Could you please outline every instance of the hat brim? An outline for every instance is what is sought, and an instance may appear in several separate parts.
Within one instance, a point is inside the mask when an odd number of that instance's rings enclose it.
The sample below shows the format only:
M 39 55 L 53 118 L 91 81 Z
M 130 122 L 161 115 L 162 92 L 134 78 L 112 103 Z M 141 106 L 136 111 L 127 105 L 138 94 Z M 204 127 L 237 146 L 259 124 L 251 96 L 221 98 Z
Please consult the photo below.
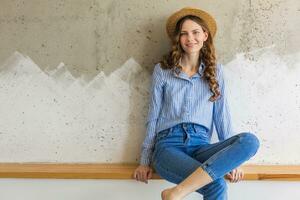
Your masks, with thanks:
M 189 15 L 195 16 L 200 18 L 204 20 L 208 26 L 210 32 L 213 38 L 215 36 L 217 29 L 217 27 L 215 19 L 208 13 L 202 10 L 194 8 L 184 8 L 172 14 L 168 19 L 166 25 L 166 30 L 169 37 L 172 38 L 176 27 L 177 22 L 182 18 Z

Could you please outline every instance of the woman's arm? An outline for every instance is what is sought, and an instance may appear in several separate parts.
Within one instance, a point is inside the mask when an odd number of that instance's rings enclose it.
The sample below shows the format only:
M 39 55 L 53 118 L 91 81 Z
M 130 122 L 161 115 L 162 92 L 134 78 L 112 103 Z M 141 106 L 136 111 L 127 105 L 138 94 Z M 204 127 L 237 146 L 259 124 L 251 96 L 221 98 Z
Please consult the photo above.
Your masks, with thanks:
M 150 160 L 151 158 L 154 145 L 155 133 L 156 125 L 160 112 L 163 96 L 163 87 L 162 70 L 160 66 L 160 64 L 156 64 L 152 75 L 151 91 L 150 96 L 149 108 L 147 120 L 146 125 L 147 129 L 146 130 L 146 136 L 142 145 L 142 148 L 140 164 L 143 165 L 150 165 Z
M 225 83 L 223 73 L 223 67 L 220 63 L 217 66 L 217 77 L 221 94 L 220 98 L 215 101 L 213 107 L 213 122 L 216 128 L 217 133 L 220 141 L 224 140 L 230 137 L 234 134 L 233 132 L 231 116 L 227 100 Z

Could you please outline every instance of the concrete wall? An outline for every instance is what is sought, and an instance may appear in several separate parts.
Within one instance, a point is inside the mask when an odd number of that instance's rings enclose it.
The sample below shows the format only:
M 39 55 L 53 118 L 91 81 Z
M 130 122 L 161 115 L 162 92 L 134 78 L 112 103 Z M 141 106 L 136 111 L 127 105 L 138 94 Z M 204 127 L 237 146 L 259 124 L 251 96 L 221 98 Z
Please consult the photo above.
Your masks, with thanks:
M 41 1 L 1 0 L 0 12 L 0 83 L 0 142 L 0 162 L 137 162 L 139 158 L 140 146 L 144 138 L 145 130 L 144 124 L 148 106 L 150 76 L 153 66 L 169 48 L 169 42 L 165 32 L 165 20 L 173 11 L 185 6 L 196 6 L 208 11 L 217 19 L 218 31 L 215 41 L 218 52 L 218 60 L 225 65 L 225 75 L 228 86 L 230 103 L 236 132 L 253 131 L 261 140 L 261 149 L 251 163 L 276 164 L 300 164 L 299 149 L 300 138 L 298 133 L 300 126 L 300 82 L 298 78 L 300 71 L 300 25 L 300 2 L 296 0 L 262 0 L 204 1 L 129 1 L 71 0 Z
M 261 147 L 256 157 L 248 162 L 260 164 L 300 164 L 299 136 L 300 122 L 300 45 L 300 2 L 296 0 L 247 0 L 215 1 L 208 0 L 196 1 L 155 0 L 151 1 L 84 0 L 0 0 L 0 94 L 0 162 L 138 162 L 140 149 L 145 132 L 144 125 L 148 107 L 150 77 L 153 66 L 169 48 L 169 42 L 165 32 L 165 20 L 173 11 L 185 6 L 196 6 L 208 11 L 217 19 L 218 31 L 215 41 L 219 62 L 224 64 L 234 125 L 237 132 L 252 131 L 261 139 Z M 0 179 L 0 197 L 4 200 L 29 199 L 114 199 L 124 199 L 124 194 L 131 199 L 159 199 L 160 191 L 171 185 L 165 181 L 150 181 L 149 186 L 134 181 L 44 180 Z M 299 184 L 294 182 L 243 182 L 239 184 L 229 184 L 229 195 L 230 199 L 287 199 L 300 199 Z M 194 193 L 186 199 L 199 199 L 198 195 Z

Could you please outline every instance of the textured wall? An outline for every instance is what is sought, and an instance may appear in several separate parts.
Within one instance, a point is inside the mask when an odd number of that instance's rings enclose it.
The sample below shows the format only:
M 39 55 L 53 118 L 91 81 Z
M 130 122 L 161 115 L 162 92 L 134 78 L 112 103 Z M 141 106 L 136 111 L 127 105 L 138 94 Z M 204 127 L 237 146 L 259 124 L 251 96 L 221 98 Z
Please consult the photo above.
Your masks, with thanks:
M 257 155 L 250 163 L 300 164 L 300 150 L 296 147 L 300 142 L 299 132 L 300 126 L 300 82 L 298 78 L 300 74 L 300 2 L 296 0 L 281 1 L 277 0 L 234 0 L 229 2 L 217 1 L 128 1 L 72 0 L 38 1 L 2 0 L 0 10 L 0 80 L 0 162 L 30 161 L 69 162 L 135 162 L 139 157 L 139 151 L 145 132 L 144 124 L 148 106 L 150 76 L 153 66 L 169 48 L 169 42 L 165 32 L 165 20 L 173 11 L 185 6 L 198 6 L 208 11 L 216 18 L 218 25 L 218 32 L 215 40 L 219 61 L 225 65 L 225 74 L 229 92 L 230 103 L 236 132 L 253 131 L 261 140 L 262 145 Z

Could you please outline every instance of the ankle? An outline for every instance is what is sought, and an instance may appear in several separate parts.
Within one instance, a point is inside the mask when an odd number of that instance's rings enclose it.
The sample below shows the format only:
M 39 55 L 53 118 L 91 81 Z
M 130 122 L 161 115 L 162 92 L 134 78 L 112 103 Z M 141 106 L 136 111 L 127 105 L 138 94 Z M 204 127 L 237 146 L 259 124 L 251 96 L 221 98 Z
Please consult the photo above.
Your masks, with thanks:
M 184 188 L 180 185 L 178 185 L 173 188 L 173 193 L 177 196 L 182 198 L 187 195 L 184 193 Z

